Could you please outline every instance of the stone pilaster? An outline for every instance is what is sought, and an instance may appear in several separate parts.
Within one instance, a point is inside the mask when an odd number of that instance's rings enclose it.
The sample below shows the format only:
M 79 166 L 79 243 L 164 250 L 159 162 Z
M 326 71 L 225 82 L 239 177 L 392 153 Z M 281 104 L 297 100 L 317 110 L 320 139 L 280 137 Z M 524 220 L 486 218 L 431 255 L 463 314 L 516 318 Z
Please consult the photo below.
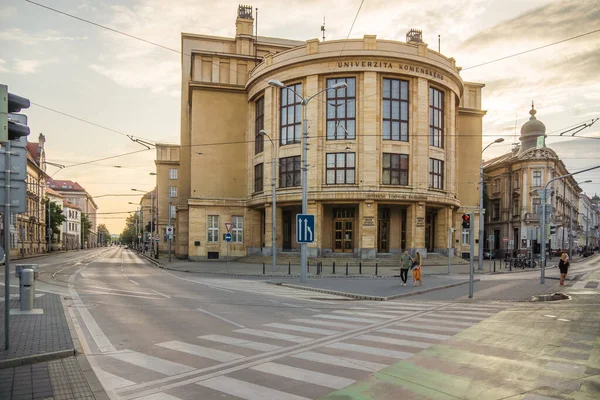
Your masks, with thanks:
M 412 255 L 418 250 L 422 255 L 426 255 L 425 242 L 425 214 L 426 206 L 424 202 L 418 202 L 410 205 L 407 209 L 407 221 L 406 225 L 407 241 L 406 239 L 407 248 Z
M 359 204 L 359 210 L 358 217 L 356 220 L 356 229 L 358 242 L 357 244 L 359 255 L 362 259 L 374 258 L 376 257 L 377 249 L 377 204 L 370 200 L 365 200 Z

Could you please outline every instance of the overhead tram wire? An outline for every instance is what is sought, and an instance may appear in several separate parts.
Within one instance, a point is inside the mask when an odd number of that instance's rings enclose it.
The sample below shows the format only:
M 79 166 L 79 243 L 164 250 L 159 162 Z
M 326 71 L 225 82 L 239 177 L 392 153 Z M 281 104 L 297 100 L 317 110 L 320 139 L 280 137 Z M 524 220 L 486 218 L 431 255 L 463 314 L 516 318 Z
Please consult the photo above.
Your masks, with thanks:
M 107 160 L 134 154 L 144 152 L 151 150 L 152 149 L 140 149 L 142 150 L 138 150 L 121 154 L 116 155 L 88 161 L 78 163 L 65 166 L 65 167 L 60 169 L 50 176 L 53 177 L 59 172 L 67 168 L 83 165 L 90 164 L 96 162 Z

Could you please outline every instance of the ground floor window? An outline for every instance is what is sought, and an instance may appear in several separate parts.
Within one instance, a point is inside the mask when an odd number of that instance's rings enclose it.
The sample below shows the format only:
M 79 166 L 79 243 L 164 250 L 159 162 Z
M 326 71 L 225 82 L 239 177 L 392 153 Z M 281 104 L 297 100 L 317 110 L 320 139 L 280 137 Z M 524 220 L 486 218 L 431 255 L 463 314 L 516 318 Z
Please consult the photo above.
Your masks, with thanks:
M 241 216 L 233 216 L 232 219 L 232 227 L 231 231 L 232 237 L 232 242 L 241 243 L 243 242 L 243 217 Z
M 462 245 L 469 245 L 470 243 L 470 229 L 468 228 L 463 228 L 461 235 L 461 241 Z
M 210 242 L 218 242 L 219 240 L 219 216 L 214 215 L 210 215 L 208 216 L 207 227 L 207 241 Z

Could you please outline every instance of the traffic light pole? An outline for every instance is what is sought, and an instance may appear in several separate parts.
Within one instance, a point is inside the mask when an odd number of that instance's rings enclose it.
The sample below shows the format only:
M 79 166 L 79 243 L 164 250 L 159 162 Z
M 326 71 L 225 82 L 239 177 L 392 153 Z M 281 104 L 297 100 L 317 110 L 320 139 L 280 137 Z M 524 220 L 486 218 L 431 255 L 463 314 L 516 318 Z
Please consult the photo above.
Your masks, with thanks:
M 474 234 L 475 232 L 474 225 L 470 223 L 474 220 L 474 212 L 469 213 L 469 220 L 470 224 L 469 228 L 470 248 L 470 256 L 469 279 L 469 298 L 473 298 L 474 284 L 474 253 L 475 249 L 474 242 Z

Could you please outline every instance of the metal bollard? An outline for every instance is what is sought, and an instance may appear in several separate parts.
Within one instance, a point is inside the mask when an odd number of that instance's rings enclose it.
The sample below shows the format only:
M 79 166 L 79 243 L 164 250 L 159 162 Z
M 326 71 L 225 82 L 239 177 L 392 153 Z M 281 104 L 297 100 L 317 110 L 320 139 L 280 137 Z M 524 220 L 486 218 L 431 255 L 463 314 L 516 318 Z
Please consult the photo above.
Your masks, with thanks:
M 291 262 L 288 262 L 288 275 L 291 275 Z
M 375 274 L 375 276 L 378 276 L 378 263 L 376 263 Z
M 493 271 L 496 272 L 496 262 L 494 259 L 493 266 Z
M 335 262 L 333 262 L 333 273 L 335 276 L 336 271 L 335 273 Z
M 310 273 L 310 263 L 311 262 L 307 261 L 307 273 Z
M 34 271 L 31 269 L 23 269 L 20 274 L 20 311 L 29 311 L 33 310 L 35 294 L 34 279 Z
M 362 274 L 362 262 L 359 262 L 359 274 L 363 275 Z
M 265 264 L 263 261 L 263 265 L 262 272 L 264 276 L 265 273 Z
M 346 275 L 348 275 L 348 262 L 346 262 Z

